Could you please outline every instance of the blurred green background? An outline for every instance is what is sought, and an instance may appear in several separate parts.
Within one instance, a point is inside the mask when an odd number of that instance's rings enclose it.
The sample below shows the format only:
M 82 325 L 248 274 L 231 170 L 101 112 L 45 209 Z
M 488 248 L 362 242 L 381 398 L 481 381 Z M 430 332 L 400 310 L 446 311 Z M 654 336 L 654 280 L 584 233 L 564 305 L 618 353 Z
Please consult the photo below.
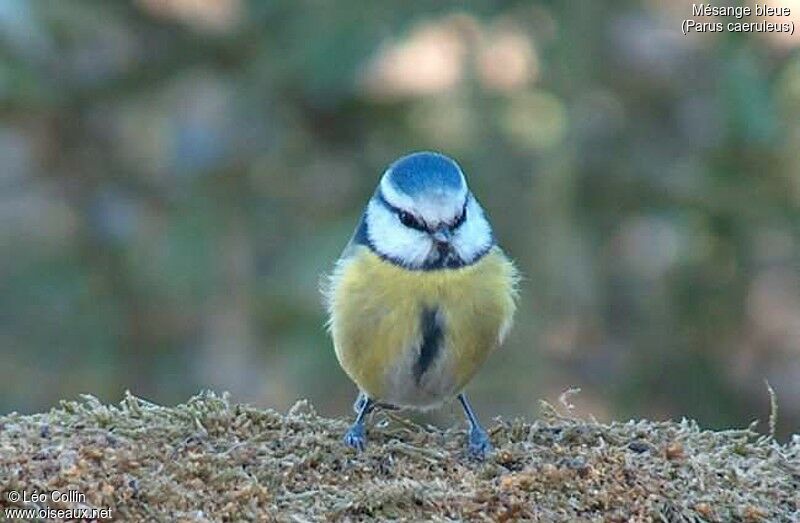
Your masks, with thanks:
M 691 16 L 691 2 L 668 0 L 565 2 L 432 2 L 342 2 L 217 0 L 70 1 L 0 0 L 0 412 L 40 410 L 85 391 L 115 402 L 125 389 L 160 403 L 177 403 L 203 388 L 230 390 L 235 400 L 283 409 L 306 396 L 326 415 L 347 415 L 356 390 L 336 364 L 317 287 L 347 240 L 385 165 L 410 150 L 435 149 L 457 158 L 491 217 L 498 237 L 524 273 L 518 318 L 510 339 L 468 389 L 484 419 L 497 414 L 536 416 L 539 398 L 555 399 L 567 387 L 582 387 L 576 406 L 600 419 L 694 417 L 708 427 L 742 426 L 769 413 L 766 378 L 778 393 L 782 434 L 797 430 L 800 419 L 800 36 L 712 33 L 681 36 L 680 21 Z M 433 417 L 444 424 L 461 419 L 452 405 Z M 800 1 L 783 0 L 795 22 L 800 21 Z

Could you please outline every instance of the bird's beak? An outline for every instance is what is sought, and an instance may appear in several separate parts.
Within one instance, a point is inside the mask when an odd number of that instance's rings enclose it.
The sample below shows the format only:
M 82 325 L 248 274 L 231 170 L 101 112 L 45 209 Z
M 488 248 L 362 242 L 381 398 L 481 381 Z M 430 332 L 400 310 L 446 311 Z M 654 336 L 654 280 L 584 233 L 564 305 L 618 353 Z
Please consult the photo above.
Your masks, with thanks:
M 442 228 L 437 230 L 432 233 L 432 237 L 437 244 L 447 244 L 451 241 L 452 235 L 451 231 L 447 228 Z

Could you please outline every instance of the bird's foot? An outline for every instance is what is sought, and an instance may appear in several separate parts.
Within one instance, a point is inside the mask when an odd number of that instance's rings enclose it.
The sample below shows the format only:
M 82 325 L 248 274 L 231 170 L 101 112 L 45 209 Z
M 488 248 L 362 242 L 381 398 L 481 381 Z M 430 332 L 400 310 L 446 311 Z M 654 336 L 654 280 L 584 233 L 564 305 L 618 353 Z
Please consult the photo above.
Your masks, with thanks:
M 485 430 L 478 426 L 474 426 L 469 432 L 468 445 L 468 451 L 470 458 L 471 458 L 481 461 L 485 459 L 486 455 L 492 451 L 492 446 L 488 435 Z
M 358 451 L 364 451 L 366 444 L 366 440 L 365 429 L 363 424 L 356 423 L 351 426 L 344 435 L 344 443 L 348 446 Z

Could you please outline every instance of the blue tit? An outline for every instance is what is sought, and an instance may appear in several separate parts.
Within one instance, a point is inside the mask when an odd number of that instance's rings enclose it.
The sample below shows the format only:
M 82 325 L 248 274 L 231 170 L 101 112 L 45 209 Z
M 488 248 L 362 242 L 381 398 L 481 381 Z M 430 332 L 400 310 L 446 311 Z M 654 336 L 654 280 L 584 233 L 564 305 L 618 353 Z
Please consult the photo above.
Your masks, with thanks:
M 497 245 L 489 221 L 475 196 L 470 192 L 463 171 L 452 158 L 433 152 L 417 152 L 398 159 L 386 169 L 354 232 L 330 276 L 325 293 L 329 316 L 329 329 L 339 364 L 361 391 L 354 406 L 357 418 L 345 435 L 345 444 L 360 450 L 366 445 L 364 418 L 375 406 L 428 409 L 456 396 L 461 404 L 469 422 L 469 453 L 481 459 L 492 446 L 462 390 L 493 351 L 502 343 L 510 328 L 515 308 L 517 272 L 512 262 Z

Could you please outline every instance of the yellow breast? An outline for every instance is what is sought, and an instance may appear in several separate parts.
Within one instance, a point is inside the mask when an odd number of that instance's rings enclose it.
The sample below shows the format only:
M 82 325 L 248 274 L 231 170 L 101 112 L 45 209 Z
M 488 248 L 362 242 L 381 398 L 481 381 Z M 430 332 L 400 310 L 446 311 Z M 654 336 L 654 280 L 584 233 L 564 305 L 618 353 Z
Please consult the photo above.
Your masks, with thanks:
M 351 379 L 372 398 L 400 405 L 430 406 L 458 393 L 466 384 L 489 355 L 501 342 L 510 326 L 515 308 L 515 287 L 517 275 L 513 265 L 499 248 L 495 247 L 476 263 L 463 268 L 426 271 L 406 270 L 382 259 L 365 247 L 358 247 L 356 252 L 338 265 L 332 277 L 328 294 L 331 331 L 338 360 Z M 415 379 L 411 369 L 419 357 L 423 333 L 421 318 L 425 310 L 437 310 L 442 322 L 442 344 L 424 380 Z

